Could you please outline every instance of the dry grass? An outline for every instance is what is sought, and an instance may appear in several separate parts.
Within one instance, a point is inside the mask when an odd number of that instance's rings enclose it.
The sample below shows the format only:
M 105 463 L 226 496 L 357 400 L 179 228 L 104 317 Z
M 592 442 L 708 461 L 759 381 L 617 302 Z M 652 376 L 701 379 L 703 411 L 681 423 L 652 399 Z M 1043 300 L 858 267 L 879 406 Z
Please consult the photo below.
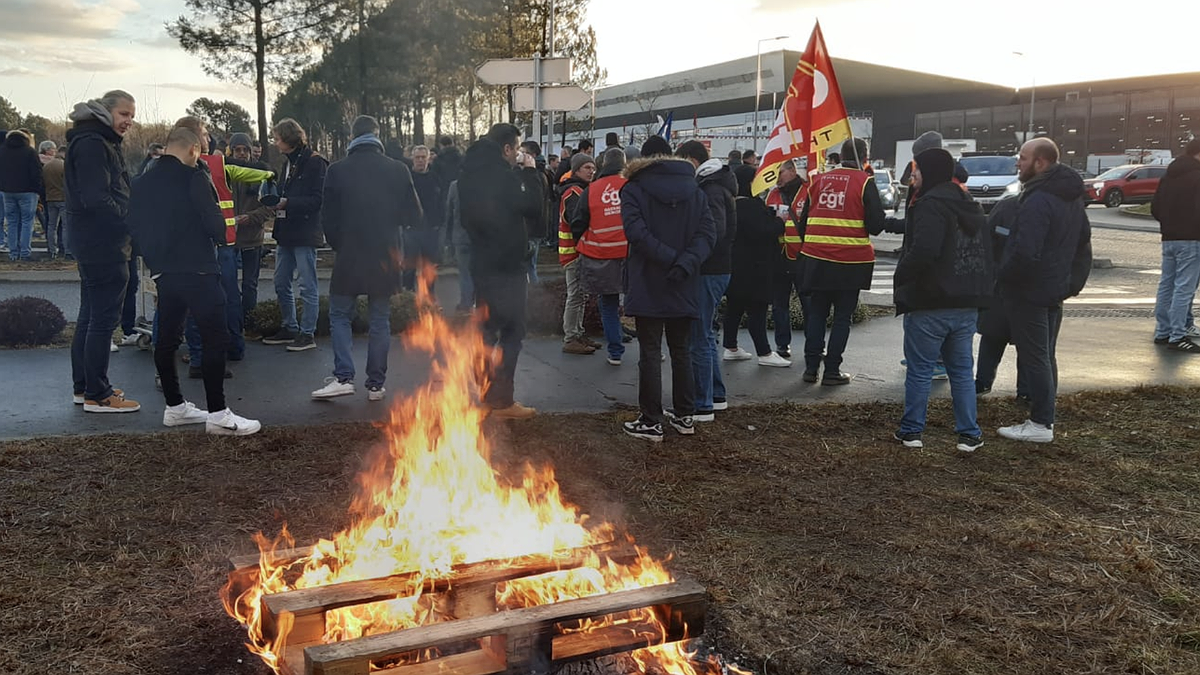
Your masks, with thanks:
M 629 414 L 552 416 L 493 430 L 500 461 L 553 461 L 568 496 L 590 512 L 625 521 L 640 540 L 674 557 L 672 567 L 703 582 L 712 594 L 710 642 L 757 672 L 825 674 L 1199 673 L 1200 665 L 1200 418 L 1195 389 L 1156 388 L 1066 397 L 1060 408 L 1059 438 L 1053 446 L 1028 447 L 993 438 L 974 456 L 955 452 L 948 405 L 934 406 L 924 451 L 908 451 L 887 440 L 901 411 L 898 405 L 755 406 L 733 410 L 689 440 L 673 435 L 657 447 L 619 435 L 616 422 Z M 239 631 L 216 600 L 227 554 L 248 552 L 251 532 L 287 520 L 303 542 L 343 526 L 354 474 L 379 432 L 366 424 L 302 429 L 273 429 L 240 442 L 187 433 L 0 443 L 0 608 L 0 672 L 30 675 L 49 673 L 264 673 L 244 652 Z M 1015 403 L 989 400 L 980 409 L 985 429 L 1022 417 Z

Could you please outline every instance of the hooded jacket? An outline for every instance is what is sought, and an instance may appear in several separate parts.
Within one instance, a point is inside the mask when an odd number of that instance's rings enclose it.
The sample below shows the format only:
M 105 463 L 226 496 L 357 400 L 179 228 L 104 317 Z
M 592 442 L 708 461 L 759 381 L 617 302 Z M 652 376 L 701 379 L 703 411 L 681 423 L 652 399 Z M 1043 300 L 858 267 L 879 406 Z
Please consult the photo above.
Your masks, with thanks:
M 13 193 L 34 193 L 39 195 L 39 199 L 45 202 L 45 191 L 42 173 L 42 163 L 36 151 L 32 148 L 29 140 L 24 133 L 10 131 L 0 144 L 0 192 Z
M 69 149 L 65 162 L 66 209 L 67 238 L 71 243 L 71 252 L 82 264 L 128 263 L 131 251 L 131 240 L 126 218 L 130 194 L 130 178 L 121 148 L 122 138 L 109 124 L 96 117 L 93 111 L 87 110 L 80 114 L 73 113 L 74 127 L 66 132 Z
M 473 144 L 466 152 L 458 184 L 461 224 L 471 243 L 471 268 L 474 275 L 525 274 L 531 253 L 528 243 L 531 234 L 526 227 L 526 221 L 541 218 L 545 201 L 541 188 L 544 179 L 536 169 L 514 169 L 503 156 L 501 147 L 486 137 Z
M 1081 176 L 1074 170 L 1059 163 L 1026 183 L 1020 197 L 1010 237 L 1000 264 L 999 275 L 1001 294 L 1006 300 L 1037 306 L 1052 307 L 1081 291 L 1090 272 L 1092 260 L 1089 222 L 1084 209 L 1084 189 Z
M 987 305 L 994 288 L 994 269 L 987 223 L 982 207 L 953 183 L 948 181 L 931 188 L 913 202 L 910 226 L 906 228 L 901 256 L 894 275 L 896 314 L 919 310 L 957 308 L 979 308 Z
M 1159 222 L 1163 241 L 1184 240 L 1200 240 L 1200 161 L 1191 156 L 1180 156 L 1169 165 L 1166 175 L 1160 182 L 1152 202 L 1152 213 Z
M 737 226 L 731 254 L 731 275 L 727 293 L 729 299 L 749 303 L 769 304 L 772 298 L 780 251 L 779 238 L 784 232 L 784 222 L 760 199 L 752 197 L 739 197 L 734 201 L 737 212 Z
M 696 183 L 694 167 L 689 161 L 666 156 L 656 156 L 634 160 L 623 172 L 628 181 L 621 191 L 622 219 L 629 248 L 626 264 L 626 288 L 625 311 L 629 316 L 655 318 L 699 318 L 700 267 L 711 253 L 717 239 L 717 228 L 706 197 Z
M 210 180 L 205 173 L 184 164 L 173 155 L 164 154 L 153 169 L 134 181 L 129 205 L 128 222 L 146 264 L 154 274 L 188 273 L 220 275 L 214 246 L 225 242 L 225 221 L 221 210 L 213 198 Z
M 735 198 L 738 193 L 738 181 L 733 172 L 717 159 L 711 159 L 697 167 L 697 182 L 707 199 L 716 226 L 717 238 L 711 254 L 701 267 L 701 275 L 723 275 L 731 273 L 731 248 L 737 232 L 737 210 L 735 204 Z

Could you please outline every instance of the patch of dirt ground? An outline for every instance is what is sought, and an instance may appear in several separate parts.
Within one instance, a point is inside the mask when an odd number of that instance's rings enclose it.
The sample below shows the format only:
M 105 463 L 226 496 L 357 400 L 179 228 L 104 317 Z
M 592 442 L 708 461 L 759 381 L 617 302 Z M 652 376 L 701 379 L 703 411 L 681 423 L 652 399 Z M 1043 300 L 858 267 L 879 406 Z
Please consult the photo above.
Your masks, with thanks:
M 703 582 L 711 595 L 708 643 L 754 673 L 883 674 L 1200 673 L 1200 410 L 1195 389 L 1148 388 L 1063 397 L 1054 445 L 1018 445 L 987 434 L 987 444 L 973 455 L 956 452 L 948 401 L 934 403 L 924 450 L 905 450 L 889 438 L 902 409 L 896 404 L 738 407 L 689 438 L 672 435 L 659 446 L 622 436 L 617 425 L 631 413 L 544 416 L 530 422 L 490 427 L 500 465 L 527 460 L 555 465 L 566 496 L 590 513 L 620 520 L 656 553 L 673 555 L 672 569 Z M 344 527 L 356 473 L 382 433 L 368 424 L 272 429 L 246 439 L 213 438 L 193 432 L 55 439 L 0 443 L 0 672 L 27 675 L 53 673 L 265 673 L 267 669 L 245 651 L 242 632 L 222 611 L 217 592 L 225 579 L 227 555 L 251 552 L 250 535 L 261 529 L 273 535 L 285 519 L 301 543 Z M 986 430 L 1024 418 L 1017 402 L 983 399 L 979 419 Z

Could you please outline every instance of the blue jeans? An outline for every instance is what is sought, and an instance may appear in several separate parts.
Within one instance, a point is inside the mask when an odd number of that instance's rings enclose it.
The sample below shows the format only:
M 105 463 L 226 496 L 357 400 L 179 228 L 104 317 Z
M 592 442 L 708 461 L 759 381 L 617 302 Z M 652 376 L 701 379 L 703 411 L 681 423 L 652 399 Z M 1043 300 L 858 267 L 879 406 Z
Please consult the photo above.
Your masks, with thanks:
M 245 343 L 243 331 L 243 317 L 240 292 L 237 275 L 237 267 L 241 252 L 230 246 L 219 246 L 217 250 L 217 259 L 220 270 L 220 285 L 224 293 L 224 309 L 228 338 L 226 342 L 228 350 L 227 360 L 239 361 L 243 359 L 245 351 Z M 189 364 L 201 368 L 203 361 L 203 342 L 200 328 L 194 318 L 189 314 L 185 334 L 189 352 Z
M 97 264 L 78 264 L 78 271 L 80 278 L 80 307 L 71 350 L 73 393 L 84 395 L 86 400 L 101 401 L 112 395 L 112 388 L 107 375 L 113 333 L 120 319 L 128 277 L 128 266 L 126 262 Z
M 1200 276 L 1200 241 L 1162 241 L 1162 271 L 1157 296 L 1155 311 L 1156 323 L 1155 338 L 1168 338 L 1172 342 L 1182 340 L 1189 326 L 1189 320 Z
M 726 274 L 701 276 L 699 304 L 700 318 L 692 324 L 690 346 L 692 371 L 695 384 L 695 410 L 699 413 L 708 413 L 712 411 L 714 397 L 723 399 L 727 396 L 720 368 L 721 356 L 718 348 L 716 332 L 713 327 L 714 318 L 718 304 L 728 286 L 730 275 Z
M 386 378 L 388 355 L 390 343 L 390 304 L 388 295 L 368 297 L 369 317 L 369 338 L 366 370 L 367 376 L 366 387 L 383 387 Z M 334 356 L 334 375 L 339 382 L 353 382 L 356 374 L 351 351 L 353 342 L 351 322 L 356 312 L 356 296 L 330 295 L 330 327 Z
M 620 321 L 620 294 L 604 294 L 598 296 L 597 301 L 609 357 L 616 359 L 621 359 L 625 351 L 625 347 L 623 343 L 623 333 Z
M 65 210 L 65 202 L 55 201 L 46 203 L 46 234 L 48 255 L 51 259 L 66 252 L 61 237 L 61 215 Z
M 904 335 L 904 352 L 907 363 L 905 386 L 904 411 L 900 426 L 900 433 L 921 433 L 924 429 L 934 367 L 940 358 L 944 362 L 949 378 L 957 433 L 976 437 L 981 435 L 976 416 L 976 395 L 974 381 L 973 342 L 978 314 L 977 309 L 963 309 L 917 310 L 903 315 Z
M 263 250 L 262 246 L 241 249 L 237 261 L 237 266 L 241 271 L 242 275 L 241 286 L 241 305 L 243 328 L 249 325 L 249 314 L 257 306 L 259 276 L 261 268 L 261 262 Z
M 281 325 L 284 329 L 312 336 L 315 332 L 319 309 L 319 294 L 316 270 L 316 248 L 310 247 L 277 246 L 276 251 L 276 267 L 274 277 L 274 283 L 282 318 Z M 302 325 L 298 325 L 294 298 L 292 289 L 293 279 L 297 275 L 299 279 L 300 297 L 303 304 Z
M 7 241 L 10 251 L 10 260 L 29 260 L 31 256 L 31 241 L 38 200 L 38 193 L 17 193 L 3 192 L 4 218 L 7 224 Z

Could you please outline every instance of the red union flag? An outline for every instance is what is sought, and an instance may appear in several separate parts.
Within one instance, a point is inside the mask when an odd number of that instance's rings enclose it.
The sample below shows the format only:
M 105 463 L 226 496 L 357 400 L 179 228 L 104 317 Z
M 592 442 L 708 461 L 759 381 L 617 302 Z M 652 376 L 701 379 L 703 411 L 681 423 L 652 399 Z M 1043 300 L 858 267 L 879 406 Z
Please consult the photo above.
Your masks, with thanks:
M 775 185 L 781 164 L 788 160 L 807 156 L 809 171 L 816 171 L 816 158 L 821 151 L 839 145 L 852 135 L 844 103 L 818 21 L 795 72 L 762 156 L 762 161 L 752 185 L 752 193 L 757 195 Z

